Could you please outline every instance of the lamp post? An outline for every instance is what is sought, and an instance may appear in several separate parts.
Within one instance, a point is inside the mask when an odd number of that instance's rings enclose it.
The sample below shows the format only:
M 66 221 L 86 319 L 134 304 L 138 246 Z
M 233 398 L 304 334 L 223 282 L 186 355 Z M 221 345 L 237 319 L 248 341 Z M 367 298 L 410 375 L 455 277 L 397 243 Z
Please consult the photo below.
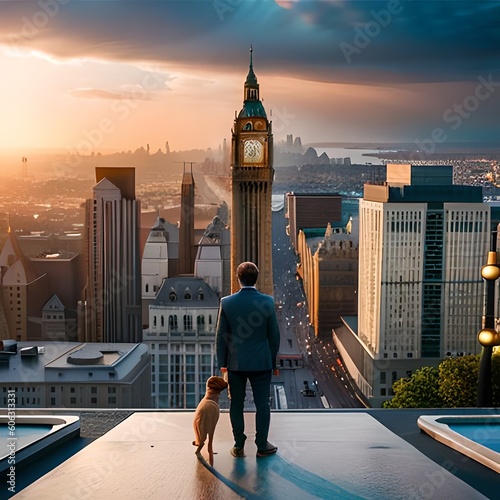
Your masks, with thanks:
M 492 389 L 491 364 L 493 351 L 493 347 L 500 345 L 500 335 L 495 328 L 495 282 L 500 276 L 500 268 L 497 264 L 496 242 L 497 236 L 496 230 L 492 235 L 490 250 L 488 256 L 487 264 L 481 268 L 481 274 L 486 283 L 486 300 L 483 327 L 478 334 L 478 340 L 482 347 L 479 372 L 477 407 L 488 407 L 492 406 Z

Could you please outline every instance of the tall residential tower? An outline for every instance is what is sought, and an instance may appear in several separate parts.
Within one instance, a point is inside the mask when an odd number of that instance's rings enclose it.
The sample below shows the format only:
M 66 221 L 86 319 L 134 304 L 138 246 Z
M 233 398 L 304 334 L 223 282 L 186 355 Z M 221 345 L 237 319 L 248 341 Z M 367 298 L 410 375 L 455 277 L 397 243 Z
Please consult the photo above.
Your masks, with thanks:
M 140 342 L 142 338 L 141 311 L 141 280 L 139 238 L 140 203 L 135 197 L 135 169 L 130 167 L 97 167 L 96 172 L 96 185 L 93 189 L 93 198 L 86 201 L 87 249 L 87 284 L 84 291 L 84 299 L 80 308 L 83 315 L 79 334 L 81 340 L 92 342 Z

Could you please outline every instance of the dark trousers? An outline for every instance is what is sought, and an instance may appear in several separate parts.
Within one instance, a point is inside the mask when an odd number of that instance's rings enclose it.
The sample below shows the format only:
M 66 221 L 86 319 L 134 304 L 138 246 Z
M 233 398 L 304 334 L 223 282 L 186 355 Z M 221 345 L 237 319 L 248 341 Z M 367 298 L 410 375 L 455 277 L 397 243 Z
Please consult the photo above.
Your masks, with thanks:
M 256 411 L 255 423 L 256 429 L 256 435 L 255 442 L 259 450 L 264 450 L 266 447 L 270 423 L 270 403 L 269 401 L 272 370 L 267 370 L 263 371 L 228 371 L 228 381 L 230 388 L 231 401 L 230 408 L 230 417 L 236 448 L 243 448 L 247 436 L 244 433 L 244 418 L 243 411 L 247 380 L 249 380 L 251 385 Z

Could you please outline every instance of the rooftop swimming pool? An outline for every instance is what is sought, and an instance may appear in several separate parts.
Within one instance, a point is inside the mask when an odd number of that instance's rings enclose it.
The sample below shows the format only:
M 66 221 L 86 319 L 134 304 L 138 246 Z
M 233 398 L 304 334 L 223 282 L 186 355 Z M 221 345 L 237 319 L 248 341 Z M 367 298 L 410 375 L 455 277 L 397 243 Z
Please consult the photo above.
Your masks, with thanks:
M 18 465 L 22 462 L 34 457 L 41 452 L 45 452 L 49 448 L 55 447 L 71 437 L 78 435 L 80 427 L 80 420 L 78 416 L 18 415 L 11 417 L 4 413 L 0 417 L 0 439 L 3 444 L 0 453 L 0 472 L 7 470 L 12 463 Z
M 419 416 L 417 425 L 425 432 L 438 441 L 455 450 L 500 473 L 500 415 L 477 415 L 472 416 Z

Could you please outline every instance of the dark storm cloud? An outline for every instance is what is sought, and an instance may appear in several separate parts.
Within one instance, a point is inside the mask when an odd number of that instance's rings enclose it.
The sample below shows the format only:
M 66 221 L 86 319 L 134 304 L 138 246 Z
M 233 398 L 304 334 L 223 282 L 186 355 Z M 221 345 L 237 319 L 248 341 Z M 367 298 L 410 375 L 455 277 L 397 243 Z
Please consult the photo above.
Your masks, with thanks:
M 0 2 L 0 40 L 14 50 L 31 48 L 43 51 L 60 58 L 89 57 L 103 59 L 158 62 L 167 65 L 172 63 L 201 68 L 209 67 L 220 72 L 238 70 L 246 64 L 246 50 L 253 43 L 259 72 L 275 73 L 305 79 L 335 82 L 382 83 L 429 82 L 475 80 L 479 74 L 499 74 L 500 20 L 500 2 L 417 1 L 370 1 L 300 0 L 287 3 L 285 8 L 270 0 L 214 0 L 116 1 L 40 0 L 36 2 Z

